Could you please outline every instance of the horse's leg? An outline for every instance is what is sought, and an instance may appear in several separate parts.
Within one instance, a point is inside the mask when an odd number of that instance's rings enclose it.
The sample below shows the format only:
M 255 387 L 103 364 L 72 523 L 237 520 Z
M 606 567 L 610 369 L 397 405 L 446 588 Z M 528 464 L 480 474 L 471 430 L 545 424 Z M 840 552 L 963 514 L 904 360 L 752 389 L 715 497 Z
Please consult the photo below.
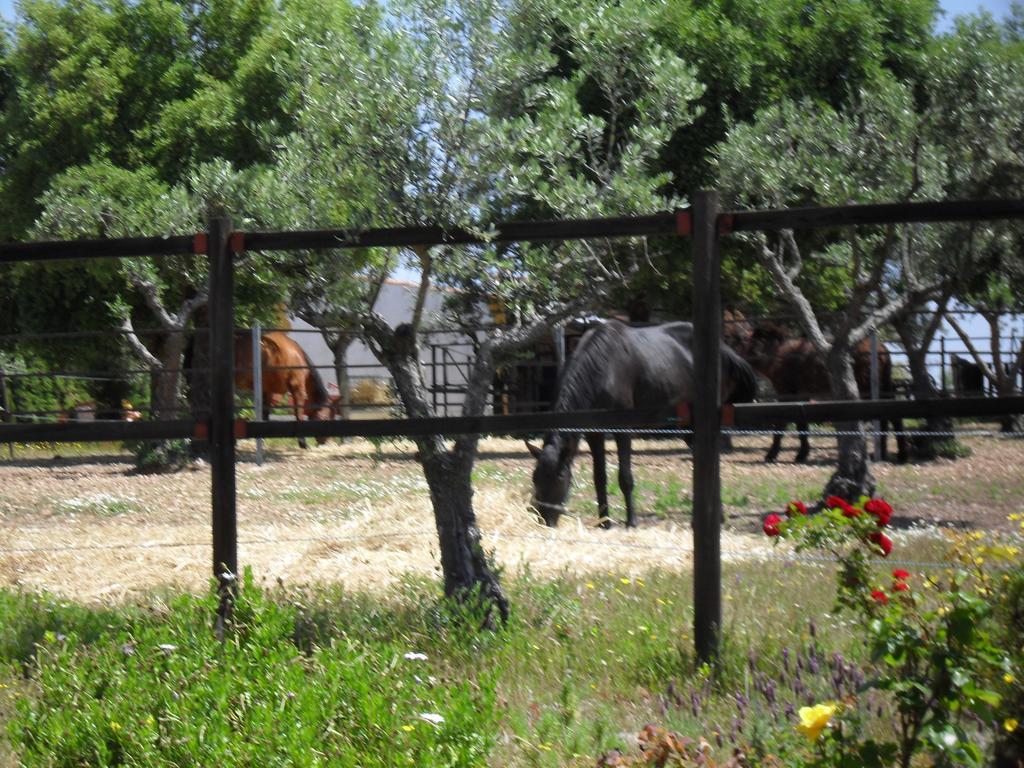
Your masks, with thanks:
M 604 434 L 600 433 L 588 433 L 585 437 L 590 448 L 593 464 L 593 476 L 597 499 L 599 520 L 602 528 L 609 528 L 611 524 L 609 517 L 607 486 L 606 460 Z
M 808 459 L 810 448 L 809 436 L 806 434 L 810 428 L 806 421 L 802 422 L 798 421 L 795 426 L 800 434 L 800 448 L 795 459 L 796 463 L 806 463 Z
M 301 394 L 297 388 L 292 387 L 290 390 L 294 415 L 297 422 L 302 422 L 302 413 L 301 404 L 305 399 L 299 395 Z M 308 447 L 305 436 L 298 438 L 299 447 L 306 450 Z
M 626 509 L 626 527 L 636 527 L 636 519 L 632 496 L 634 482 L 631 467 L 631 435 L 624 433 L 618 433 L 615 438 L 618 450 L 619 470 L 619 482 L 624 498 Z
M 784 424 L 777 426 L 773 436 L 773 442 L 765 456 L 764 462 L 769 463 L 776 461 L 778 455 L 781 447 L 782 435 L 786 425 Z
M 891 421 L 893 428 L 896 433 L 897 455 L 897 462 L 901 464 L 906 463 L 909 459 L 909 441 L 908 437 L 904 432 L 904 428 L 902 418 L 896 418 Z

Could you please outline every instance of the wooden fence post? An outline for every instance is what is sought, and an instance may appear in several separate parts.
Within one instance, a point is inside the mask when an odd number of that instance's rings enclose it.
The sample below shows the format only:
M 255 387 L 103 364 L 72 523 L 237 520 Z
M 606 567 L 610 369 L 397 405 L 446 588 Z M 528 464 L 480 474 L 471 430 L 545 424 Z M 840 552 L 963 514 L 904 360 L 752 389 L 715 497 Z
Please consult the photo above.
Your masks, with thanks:
M 233 254 L 229 247 L 232 224 L 229 218 L 210 219 L 208 235 L 210 326 L 211 408 L 209 429 L 212 499 L 213 567 L 221 597 L 217 620 L 218 635 L 222 638 L 225 622 L 230 618 L 237 589 L 237 540 L 234 413 L 234 355 Z
M 718 253 L 718 193 L 711 191 L 699 191 L 693 197 L 693 304 L 695 389 L 693 407 L 693 530 L 695 643 L 697 659 L 709 662 L 717 657 L 721 628 L 721 525 L 722 510 L 720 480 L 721 353 L 722 321 L 720 289 L 720 265 Z

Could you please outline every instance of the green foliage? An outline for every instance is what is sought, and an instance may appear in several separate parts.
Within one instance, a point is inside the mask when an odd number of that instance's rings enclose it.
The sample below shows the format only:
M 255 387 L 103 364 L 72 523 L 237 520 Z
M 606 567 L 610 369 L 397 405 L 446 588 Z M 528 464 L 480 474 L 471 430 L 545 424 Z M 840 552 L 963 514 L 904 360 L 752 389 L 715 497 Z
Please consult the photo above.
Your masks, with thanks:
M 24 357 L 10 354 L 0 351 L 0 368 L 6 375 L 6 385 L 8 404 L 12 412 L 21 413 L 44 412 L 52 412 L 87 397 L 87 391 L 78 382 L 48 377 L 16 375 L 49 370 L 45 362 L 33 356 Z M 39 417 L 44 420 L 54 420 L 54 415 Z
M 134 455 L 136 467 L 141 473 L 175 472 L 188 466 L 193 460 L 191 441 L 187 440 L 141 440 L 125 442 L 125 447 Z
M 482 763 L 493 746 L 494 690 L 490 675 L 480 674 L 474 682 L 436 682 L 422 663 L 402 658 L 408 648 L 385 642 L 369 644 L 337 634 L 328 643 L 301 651 L 294 643 L 301 609 L 274 601 L 248 581 L 242 587 L 230 636 L 223 644 L 216 641 L 208 623 L 216 598 L 175 598 L 164 618 L 150 617 L 96 637 L 47 630 L 37 645 L 31 671 L 39 687 L 39 698 L 20 702 L 12 733 L 24 765 L 50 765 L 54 758 L 78 765 L 141 764 L 192 765 L 219 762 L 235 765 L 292 765 L 297 758 L 309 765 L 375 765 L 474 766 Z M 90 692 L 80 699 L 75 691 Z
M 105 160 L 128 171 L 150 167 L 164 183 L 181 182 L 194 165 L 224 156 L 244 167 L 263 157 L 269 127 L 284 122 L 280 102 L 266 98 L 275 92 L 272 75 L 259 72 L 267 57 L 251 62 L 246 58 L 269 21 L 272 5 L 266 0 L 216 0 L 196 6 L 164 0 L 140 3 L 126 1 L 61 3 L 50 0 L 32 0 L 19 5 L 13 45 L 6 60 L 11 86 L 0 117 L 8 143 L 2 189 L 9 214 L 2 234 L 22 237 L 40 209 L 36 200 L 60 171 Z
M 851 729 L 862 705 L 862 695 L 841 704 L 841 724 L 829 729 L 815 756 L 802 765 L 911 765 L 917 755 L 926 754 L 938 764 L 977 766 L 985 764 L 987 741 L 986 724 L 996 722 L 1011 712 L 998 689 L 1013 678 L 1013 651 L 999 640 L 1006 629 L 994 620 L 993 591 L 1001 576 L 1016 578 L 1021 568 L 1019 548 L 1011 544 L 981 545 L 982 533 L 962 535 L 955 540 L 951 555 L 956 566 L 943 575 L 926 577 L 896 568 L 886 585 L 871 563 L 875 554 L 887 555 L 892 546 L 882 531 L 893 511 L 884 501 L 864 499 L 856 507 L 831 498 L 823 511 L 810 517 L 791 507 L 789 520 L 766 519 L 765 532 L 795 541 L 797 551 L 830 552 L 839 562 L 837 609 L 851 612 L 864 635 L 878 672 L 865 688 L 883 692 L 895 713 L 889 728 L 868 738 Z M 1011 564 L 1008 574 L 1000 565 L 994 573 L 985 560 L 994 558 Z M 808 737 L 818 742 L 820 729 Z

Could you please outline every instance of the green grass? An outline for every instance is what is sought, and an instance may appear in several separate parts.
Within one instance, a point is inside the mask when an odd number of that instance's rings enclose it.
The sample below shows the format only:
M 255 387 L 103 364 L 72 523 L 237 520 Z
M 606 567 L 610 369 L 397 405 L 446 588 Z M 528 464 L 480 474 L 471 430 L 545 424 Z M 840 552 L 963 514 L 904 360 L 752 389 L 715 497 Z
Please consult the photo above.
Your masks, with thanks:
M 816 695 L 835 697 L 825 667 L 836 652 L 850 665 L 860 665 L 864 655 L 846 626 L 829 615 L 833 578 L 830 568 L 769 563 L 725 564 L 725 638 L 721 665 L 713 675 L 698 669 L 692 656 L 691 576 L 657 571 L 635 579 L 618 574 L 544 581 L 525 575 L 507 584 L 514 611 L 508 627 L 495 633 L 477 631 L 478 620 L 435 600 L 436 584 L 412 581 L 382 599 L 330 588 L 296 590 L 245 588 L 238 610 L 239 627 L 228 643 L 218 645 L 209 626 L 214 604 L 209 597 L 176 596 L 114 609 L 95 609 L 28 593 L 0 592 L 0 670 L 7 670 L 2 693 L 18 690 L 16 713 L 0 698 L 0 714 L 11 720 L 13 744 L 23 765 L 210 765 L 441 765 L 592 766 L 603 750 L 631 748 L 631 734 L 653 720 L 686 734 L 750 742 L 769 723 L 783 741 L 792 735 L 784 710 Z M 803 698 L 784 689 L 783 656 L 806 658 L 811 648 L 823 669 L 821 676 L 806 675 Z M 773 704 L 759 691 L 769 681 L 780 690 Z M 434 727 L 419 714 L 440 713 L 445 722 Z M 424 653 L 427 660 L 406 660 L 405 653 Z M 740 714 L 737 695 L 748 701 Z
M 139 503 L 131 497 L 119 497 L 104 493 L 96 493 L 87 495 L 51 501 L 51 506 L 56 514 L 78 514 L 102 516 L 106 517 L 122 515 L 142 511 Z

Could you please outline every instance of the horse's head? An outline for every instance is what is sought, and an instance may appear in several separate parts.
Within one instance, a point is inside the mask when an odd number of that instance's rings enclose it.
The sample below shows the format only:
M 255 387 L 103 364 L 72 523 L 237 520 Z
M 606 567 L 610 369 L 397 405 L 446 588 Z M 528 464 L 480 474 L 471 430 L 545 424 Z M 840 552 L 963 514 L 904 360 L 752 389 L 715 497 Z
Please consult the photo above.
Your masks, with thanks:
M 330 419 L 340 419 L 344 418 L 344 406 L 340 394 L 331 394 L 329 398 L 329 406 L 331 414 Z
M 314 403 L 310 400 L 304 409 L 307 420 L 312 421 L 329 421 L 334 419 L 334 410 L 330 403 L 324 404 Z M 322 445 L 326 443 L 329 438 L 322 436 L 318 436 L 315 438 L 318 445 Z
M 557 527 L 560 516 L 565 510 L 564 505 L 569 495 L 572 478 L 572 454 L 570 446 L 556 437 L 547 439 L 542 448 L 526 443 L 530 452 L 537 460 L 533 474 L 533 483 L 534 489 L 532 503 L 534 509 L 549 527 Z
M 725 309 L 723 313 L 723 340 L 731 347 L 744 356 L 750 344 L 753 328 L 749 322 L 740 311 Z
M 789 334 L 781 327 L 771 322 L 764 322 L 754 328 L 751 334 L 749 343 L 743 356 L 757 369 L 764 370 L 772 363 L 781 345 L 789 338 Z

